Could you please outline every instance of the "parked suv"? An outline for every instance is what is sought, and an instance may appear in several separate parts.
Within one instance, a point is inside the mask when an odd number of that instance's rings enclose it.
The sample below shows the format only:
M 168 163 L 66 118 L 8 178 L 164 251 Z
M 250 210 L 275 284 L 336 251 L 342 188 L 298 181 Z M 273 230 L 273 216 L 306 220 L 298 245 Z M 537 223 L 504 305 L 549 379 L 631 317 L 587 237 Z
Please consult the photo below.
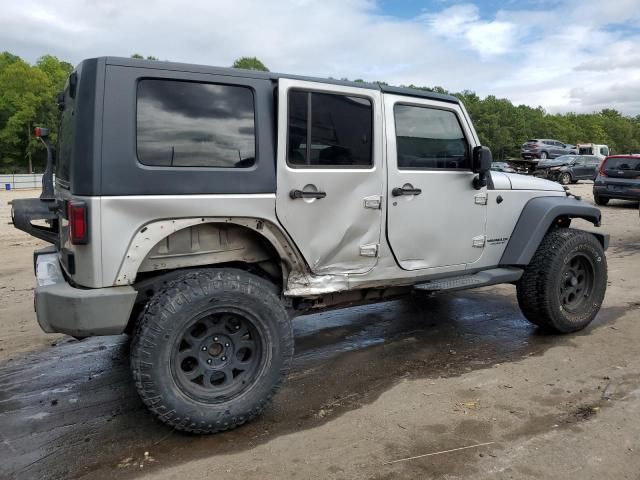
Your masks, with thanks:
M 569 195 L 557 183 L 490 170 L 492 153 L 481 145 L 467 112 L 457 98 L 418 90 L 213 67 L 109 57 L 85 60 L 72 72 L 60 102 L 61 115 L 54 190 L 49 162 L 42 198 L 14 200 L 12 213 L 15 226 L 53 245 L 35 252 L 35 303 L 38 321 L 44 332 L 60 332 L 79 337 L 130 333 L 132 377 L 145 405 L 162 421 L 179 430 L 206 434 L 235 427 L 262 413 L 288 373 L 294 347 L 291 319 L 295 314 L 412 294 L 424 295 L 503 283 L 516 284 L 518 302 L 525 317 L 541 328 L 570 333 L 588 326 L 602 306 L 607 280 L 607 235 L 568 228 L 575 216 L 600 226 L 600 210 Z
M 526 141 L 521 148 L 521 155 L 523 159 L 540 159 L 555 158 L 562 155 L 577 153 L 576 146 L 569 144 L 565 144 L 559 141 L 551 139 L 532 139 Z
M 636 155 L 616 155 L 605 158 L 600 165 L 597 176 L 594 183 L 593 192 L 595 202 L 599 205 L 606 205 L 610 199 L 640 200 L 640 156 Z
M 550 180 L 556 181 L 563 185 L 567 185 L 571 183 L 575 183 L 579 180 L 594 180 L 596 176 L 599 163 L 599 158 L 595 156 L 583 155 L 564 155 L 554 159 L 540 160 L 534 173 L 534 175 L 540 178 L 546 178 Z

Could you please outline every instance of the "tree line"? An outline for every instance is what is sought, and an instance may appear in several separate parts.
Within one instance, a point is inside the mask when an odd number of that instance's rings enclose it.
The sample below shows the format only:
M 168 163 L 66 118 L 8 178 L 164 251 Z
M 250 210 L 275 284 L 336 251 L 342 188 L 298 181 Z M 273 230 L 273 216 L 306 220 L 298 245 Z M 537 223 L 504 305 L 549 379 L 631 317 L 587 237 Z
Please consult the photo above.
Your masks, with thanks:
M 541 107 L 534 108 L 526 105 L 515 105 L 507 99 L 498 98 L 492 95 L 482 98 L 472 91 L 450 92 L 441 87 L 408 86 L 413 88 L 455 95 L 463 102 L 472 119 L 482 144 L 491 148 L 495 159 L 519 158 L 520 145 L 528 139 L 539 138 L 552 138 L 571 144 L 588 142 L 607 144 L 613 153 L 640 153 L 640 114 L 634 117 L 625 116 L 613 108 L 587 114 L 568 113 L 562 114 L 549 114 Z M 50 129 L 52 141 L 56 142 L 58 117 L 57 95 L 64 87 L 65 82 L 73 67 L 69 62 L 62 61 L 51 55 L 43 55 L 33 65 L 6 51 L 0 54 L 0 173 L 26 173 L 30 171 L 43 172 L 46 159 L 43 147 L 32 135 L 34 126 L 45 126 Z M 268 71 L 267 67 L 256 57 L 241 57 L 234 62 L 233 67 Z M 132 58 L 146 58 L 136 52 Z M 147 60 L 158 60 L 152 56 L 147 56 Z

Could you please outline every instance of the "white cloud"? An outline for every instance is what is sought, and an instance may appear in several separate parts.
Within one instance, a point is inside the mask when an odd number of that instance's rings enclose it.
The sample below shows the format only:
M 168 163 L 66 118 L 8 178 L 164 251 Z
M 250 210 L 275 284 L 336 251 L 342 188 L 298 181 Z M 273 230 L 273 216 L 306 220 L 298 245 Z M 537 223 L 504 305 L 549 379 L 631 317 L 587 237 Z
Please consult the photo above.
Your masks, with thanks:
M 512 51 L 517 35 L 517 30 L 515 25 L 507 21 L 484 21 L 480 19 L 479 8 L 472 4 L 458 4 L 436 13 L 426 13 L 421 16 L 427 23 L 432 31 L 438 35 L 452 40 L 463 41 L 463 45 L 474 50 L 484 57 L 504 54 Z
M 567 0 L 517 9 L 513 2 L 489 16 L 469 2 L 418 13 L 414 19 L 399 19 L 384 14 L 375 0 L 283 0 L 275 3 L 253 0 L 186 2 L 175 0 L 151 0 L 145 3 L 128 0 L 104 0 L 95 3 L 82 0 L 4 2 L 0 25 L 0 46 L 31 61 L 48 52 L 75 63 L 86 57 L 106 55 L 128 56 L 135 52 L 176 61 L 226 66 L 242 55 L 258 56 L 270 69 L 298 74 L 383 80 L 394 84 L 439 85 L 456 92 L 467 88 L 483 95 L 505 96 L 518 104 L 541 105 L 552 111 L 588 111 L 612 105 L 628 114 L 639 114 L 637 82 L 640 78 L 640 59 L 638 55 L 640 15 L 639 0 Z

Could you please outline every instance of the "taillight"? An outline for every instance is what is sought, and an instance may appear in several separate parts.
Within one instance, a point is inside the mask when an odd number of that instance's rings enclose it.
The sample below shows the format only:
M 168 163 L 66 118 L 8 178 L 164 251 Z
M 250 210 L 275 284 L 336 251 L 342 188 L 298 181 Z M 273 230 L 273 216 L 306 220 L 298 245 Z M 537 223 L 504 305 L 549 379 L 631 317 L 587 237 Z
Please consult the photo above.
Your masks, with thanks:
M 600 162 L 598 170 L 599 175 L 603 177 L 607 177 L 607 176 L 604 171 L 604 167 L 606 162 L 606 159 L 604 159 Z
M 67 204 L 67 216 L 69 224 L 69 231 L 71 243 L 76 245 L 88 243 L 88 216 L 87 207 L 84 202 L 68 201 Z

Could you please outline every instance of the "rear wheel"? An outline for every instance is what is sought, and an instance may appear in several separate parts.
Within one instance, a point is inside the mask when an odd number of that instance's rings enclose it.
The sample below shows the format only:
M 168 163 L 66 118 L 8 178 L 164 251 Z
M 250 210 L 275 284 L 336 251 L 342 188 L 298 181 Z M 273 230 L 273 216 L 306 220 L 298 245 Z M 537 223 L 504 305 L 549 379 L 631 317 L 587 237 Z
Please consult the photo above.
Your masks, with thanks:
M 567 333 L 583 329 L 594 319 L 600 308 L 605 295 L 607 280 L 607 264 L 603 249 L 596 237 L 589 233 L 567 228 L 559 228 L 550 231 L 544 238 L 517 285 L 517 296 L 520 307 L 525 317 L 534 324 L 547 329 L 562 333 Z
M 543 160 L 548 158 L 548 153 L 543 151 L 543 152 L 540 153 L 540 159 L 544 159 Z
M 594 200 L 597 205 L 604 206 L 608 204 L 609 200 L 609 198 L 603 197 L 597 194 L 594 194 Z
M 137 389 L 148 408 L 162 421 L 176 429 L 196 433 L 211 433 L 236 427 L 260 414 L 268 404 L 286 376 L 293 352 L 293 337 L 290 320 L 272 284 L 244 271 L 232 269 L 209 269 L 189 273 L 172 282 L 151 300 L 136 327 L 131 349 L 131 365 Z

